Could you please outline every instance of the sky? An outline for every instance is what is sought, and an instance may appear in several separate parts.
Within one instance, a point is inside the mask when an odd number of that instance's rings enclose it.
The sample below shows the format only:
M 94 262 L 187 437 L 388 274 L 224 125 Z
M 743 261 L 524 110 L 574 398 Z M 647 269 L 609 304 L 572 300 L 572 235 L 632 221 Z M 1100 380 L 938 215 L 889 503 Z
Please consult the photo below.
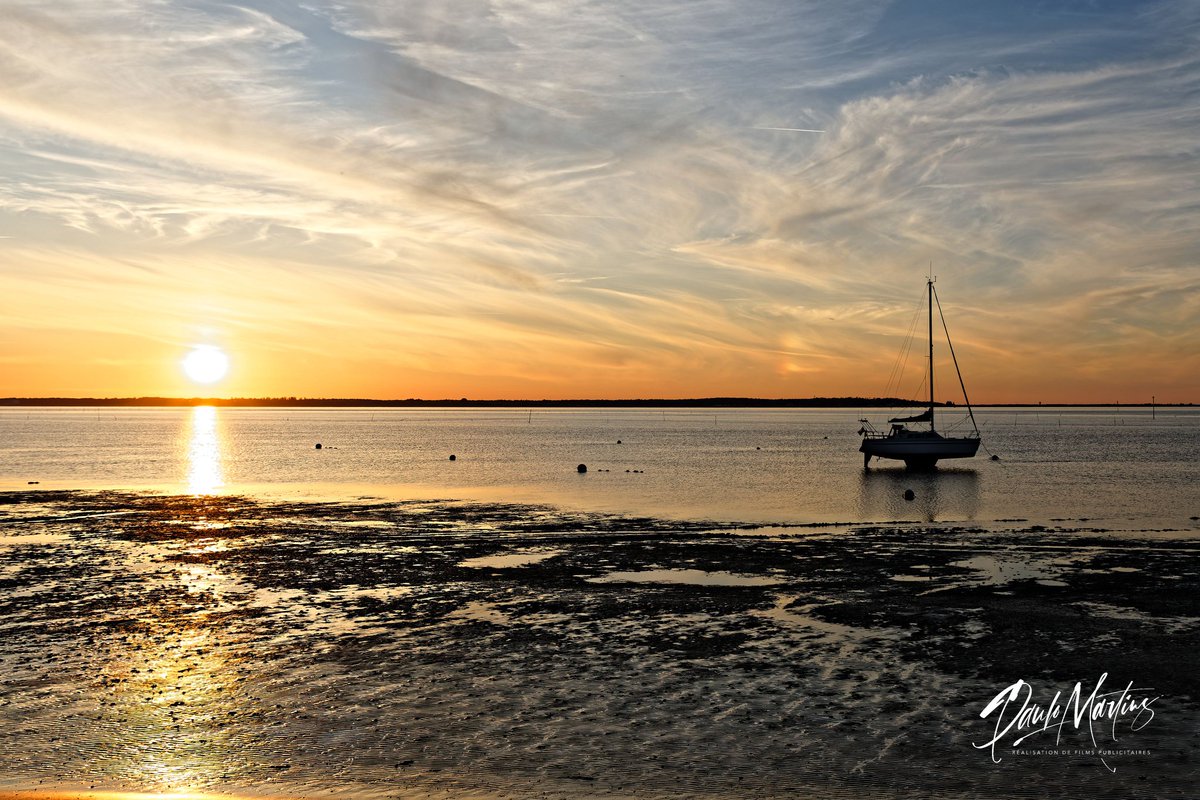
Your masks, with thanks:
M 500 398 L 923 396 L 921 342 L 907 360 L 899 357 L 932 270 L 972 402 L 1200 402 L 1200 5 L 1195 2 L 666 0 L 389 0 L 202 2 L 163 0 L 0 0 L 0 396 L 244 396 Z M 201 388 L 179 366 L 201 344 L 229 355 L 226 378 Z M 938 350 L 938 397 L 960 396 L 944 349 Z

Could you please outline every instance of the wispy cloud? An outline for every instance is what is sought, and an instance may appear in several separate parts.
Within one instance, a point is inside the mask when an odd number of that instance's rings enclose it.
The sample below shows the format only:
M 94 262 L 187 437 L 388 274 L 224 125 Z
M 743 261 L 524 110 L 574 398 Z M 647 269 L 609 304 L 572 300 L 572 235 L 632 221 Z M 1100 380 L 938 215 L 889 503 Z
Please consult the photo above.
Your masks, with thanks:
M 7 332 L 41 330 L 43 344 L 18 346 L 29 366 L 14 393 L 91 392 L 63 377 L 72 358 L 101 359 L 93 344 L 73 357 L 68 342 L 95 335 L 141 353 L 118 384 L 133 394 L 171 389 L 149 366 L 201 336 L 224 337 L 255 370 L 241 370 L 237 389 L 249 394 L 500 395 L 870 394 L 880 390 L 929 261 L 940 278 L 968 362 L 987 363 L 978 392 L 985 399 L 1109 399 L 1134 382 L 1195 399 L 1200 363 L 1188 343 L 1197 332 L 1200 182 L 1196 156 L 1197 16 L 1188 3 L 1158 3 L 1100 11 L 1087 7 L 986 8 L 954 3 L 935 13 L 909 3 L 639 3 L 351 2 L 307 7 L 263 1 L 236 6 L 123 0 L 53 4 L 9 1 L 0 43 L 0 236 L 0 279 Z

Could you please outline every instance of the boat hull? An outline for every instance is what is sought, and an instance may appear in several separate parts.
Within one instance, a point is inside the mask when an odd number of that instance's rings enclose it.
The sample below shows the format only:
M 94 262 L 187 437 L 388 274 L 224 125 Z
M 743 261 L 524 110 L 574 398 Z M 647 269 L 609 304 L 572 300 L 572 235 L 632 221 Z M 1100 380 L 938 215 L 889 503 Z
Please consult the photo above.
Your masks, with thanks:
M 904 461 L 908 467 L 927 468 L 935 466 L 938 460 L 975 457 L 981 440 L 973 437 L 951 438 L 936 436 L 929 437 L 919 436 L 898 437 L 864 438 L 860 447 L 860 452 L 864 453 L 864 467 L 871 457 L 877 457 Z

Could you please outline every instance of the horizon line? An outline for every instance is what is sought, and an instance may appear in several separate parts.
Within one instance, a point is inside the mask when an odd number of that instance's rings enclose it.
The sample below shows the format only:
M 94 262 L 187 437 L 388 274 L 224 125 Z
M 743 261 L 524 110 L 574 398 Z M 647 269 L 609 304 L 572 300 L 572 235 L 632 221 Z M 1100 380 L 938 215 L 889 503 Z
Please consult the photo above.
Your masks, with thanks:
M 857 396 L 772 398 L 719 396 L 687 398 L 620 398 L 530 399 L 410 398 L 398 399 L 354 398 L 315 398 L 292 396 L 262 397 L 175 397 L 150 395 L 119 397 L 0 397 L 0 407 L 26 407 L 39 406 L 62 407 L 188 407 L 201 406 L 246 407 L 590 407 L 620 406 L 629 407 L 900 407 L 924 407 L 929 405 L 928 401 L 885 397 L 861 397 Z M 972 408 L 1036 408 L 1040 407 L 1109 408 L 1193 407 L 1195 402 L 1039 402 L 973 403 Z M 933 403 L 937 408 L 966 408 L 967 404 L 950 401 Z

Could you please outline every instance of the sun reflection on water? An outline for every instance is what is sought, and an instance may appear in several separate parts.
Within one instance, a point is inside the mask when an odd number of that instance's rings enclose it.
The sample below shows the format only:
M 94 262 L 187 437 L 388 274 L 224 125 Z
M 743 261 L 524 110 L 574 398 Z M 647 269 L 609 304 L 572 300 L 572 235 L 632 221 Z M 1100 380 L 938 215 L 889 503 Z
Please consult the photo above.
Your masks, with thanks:
M 189 436 L 187 442 L 187 492 L 193 495 L 213 494 L 224 485 L 222 465 L 223 439 L 217 409 L 211 406 L 196 406 L 192 411 Z
M 236 762 L 240 748 L 225 723 L 235 709 L 244 709 L 245 703 L 239 684 L 239 664 L 231 661 L 213 629 L 169 617 L 155 619 L 153 633 L 129 636 L 126 649 L 104 666 L 101 679 L 110 687 L 102 712 L 112 729 L 119 732 L 96 765 L 108 773 L 121 776 L 140 788 L 163 792 L 186 792 L 211 788 Z

